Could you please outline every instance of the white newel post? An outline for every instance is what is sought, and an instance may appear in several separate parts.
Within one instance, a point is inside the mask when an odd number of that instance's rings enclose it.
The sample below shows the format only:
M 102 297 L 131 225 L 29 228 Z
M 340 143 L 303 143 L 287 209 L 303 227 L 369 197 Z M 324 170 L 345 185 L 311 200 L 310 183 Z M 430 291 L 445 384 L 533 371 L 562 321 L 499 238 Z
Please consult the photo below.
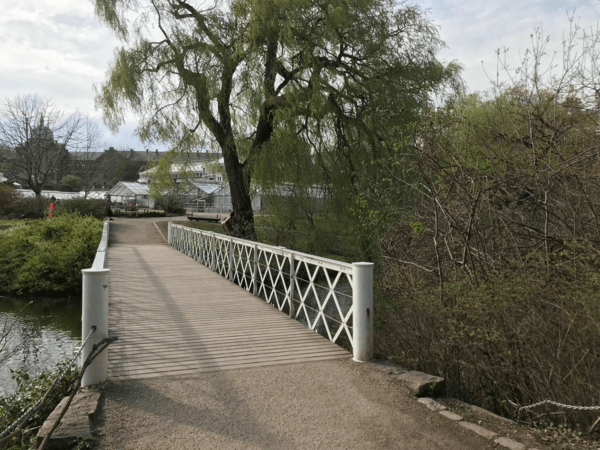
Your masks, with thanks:
M 172 245 L 172 221 L 169 221 L 168 224 L 168 244 L 171 245 Z
M 82 350 L 82 361 L 84 361 L 91 352 L 93 346 L 105 338 L 108 338 L 108 301 L 109 295 L 108 282 L 110 269 L 83 269 L 82 318 L 82 339 L 86 338 L 90 331 L 93 325 L 96 329 Z M 87 369 L 82 379 L 82 386 L 92 385 L 104 382 L 107 378 L 107 352 L 105 349 L 94 361 Z
M 290 273 L 289 284 L 290 282 L 289 289 L 289 315 L 291 318 L 295 318 L 295 307 L 294 303 L 295 283 L 295 253 L 290 253 Z
M 363 362 L 372 360 L 374 351 L 373 310 L 373 270 L 374 264 L 365 262 L 352 263 L 353 273 L 353 357 L 354 361 Z
M 234 259 L 234 248 L 233 239 L 231 236 L 229 239 L 229 245 L 228 266 L 228 280 L 233 282 L 234 278 L 234 273 L 233 269 Z
M 258 248 L 257 244 L 253 244 L 253 260 L 252 283 L 252 287 L 253 295 L 256 296 L 258 295 L 259 286 L 258 285 Z

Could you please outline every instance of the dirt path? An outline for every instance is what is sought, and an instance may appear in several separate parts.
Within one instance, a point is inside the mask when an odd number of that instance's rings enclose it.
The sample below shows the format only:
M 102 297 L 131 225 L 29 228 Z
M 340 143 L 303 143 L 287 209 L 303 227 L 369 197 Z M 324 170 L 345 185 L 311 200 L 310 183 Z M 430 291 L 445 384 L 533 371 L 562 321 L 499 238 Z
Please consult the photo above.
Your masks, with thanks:
M 494 442 L 478 435 L 419 403 L 400 382 L 384 371 L 348 359 L 233 370 L 175 377 L 165 377 L 107 383 L 104 407 L 100 416 L 98 449 L 114 450 L 153 449 L 386 449 L 474 449 L 499 448 Z M 111 224 L 110 237 L 111 245 L 165 243 L 154 223 L 158 219 L 115 219 Z M 170 217 L 159 221 L 177 220 Z
M 493 443 L 461 427 L 444 417 L 427 409 L 408 393 L 404 387 L 386 373 L 349 360 L 336 360 L 313 363 L 286 365 L 203 374 L 174 378 L 165 377 L 108 384 L 98 449 L 323 449 L 476 449 L 493 448 Z

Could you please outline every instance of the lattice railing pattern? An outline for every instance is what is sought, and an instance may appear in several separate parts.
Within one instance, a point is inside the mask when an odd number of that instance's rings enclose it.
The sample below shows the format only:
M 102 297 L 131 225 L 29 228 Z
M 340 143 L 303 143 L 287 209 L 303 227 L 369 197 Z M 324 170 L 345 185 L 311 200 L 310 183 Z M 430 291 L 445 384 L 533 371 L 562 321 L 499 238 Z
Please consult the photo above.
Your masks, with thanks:
M 171 224 L 169 235 L 169 244 L 277 308 L 334 342 L 349 347 L 353 344 L 352 318 L 353 310 L 353 268 L 350 264 L 286 249 L 179 225 Z

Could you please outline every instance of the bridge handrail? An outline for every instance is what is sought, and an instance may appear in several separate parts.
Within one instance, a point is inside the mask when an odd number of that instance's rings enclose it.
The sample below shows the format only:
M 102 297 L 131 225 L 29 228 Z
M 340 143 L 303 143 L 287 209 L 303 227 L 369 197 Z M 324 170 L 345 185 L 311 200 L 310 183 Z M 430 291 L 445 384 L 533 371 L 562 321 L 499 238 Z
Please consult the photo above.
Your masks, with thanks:
M 367 361 L 373 358 L 373 264 L 361 262 L 351 264 L 292 250 L 175 224 L 169 222 L 167 243 L 218 273 L 282 311 L 286 309 L 292 318 L 305 321 L 308 327 L 325 335 L 334 343 L 343 335 L 353 347 L 355 361 Z
M 93 269 L 102 269 L 107 267 L 106 253 L 107 251 L 109 235 L 109 222 L 105 221 L 103 226 L 103 230 L 102 237 L 95 256 L 92 266 Z

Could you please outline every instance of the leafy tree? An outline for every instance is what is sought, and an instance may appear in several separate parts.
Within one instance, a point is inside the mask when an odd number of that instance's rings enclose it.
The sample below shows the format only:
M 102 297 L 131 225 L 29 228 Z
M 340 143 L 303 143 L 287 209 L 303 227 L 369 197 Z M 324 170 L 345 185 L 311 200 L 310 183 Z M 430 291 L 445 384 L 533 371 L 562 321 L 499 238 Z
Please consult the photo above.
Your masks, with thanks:
M 125 113 L 130 109 L 140 117 L 139 134 L 143 140 L 158 140 L 171 143 L 178 152 L 209 144 L 218 147 L 223 155 L 232 198 L 234 232 L 241 236 L 255 237 L 250 192 L 255 173 L 268 181 L 277 164 L 284 163 L 290 149 L 299 148 L 305 153 L 301 160 L 315 163 L 301 169 L 319 168 L 325 183 L 345 186 L 334 194 L 339 199 L 350 196 L 358 190 L 356 173 L 367 168 L 374 156 L 387 149 L 393 135 L 405 130 L 407 124 L 415 121 L 432 93 L 449 84 L 458 87 L 457 64 L 442 65 L 434 56 L 442 44 L 435 29 L 423 16 L 417 7 L 400 5 L 390 0 L 232 0 L 201 9 L 186 0 L 148 0 L 132 27 L 128 25 L 128 14 L 138 11 L 139 2 L 128 0 L 94 0 L 96 13 L 126 45 L 118 49 L 106 81 L 97 90 L 96 103 L 103 109 L 105 120 L 113 131 L 124 123 Z M 158 32 L 151 33 L 147 24 L 153 24 Z
M 171 177 L 172 158 L 166 155 L 150 164 L 152 173 L 152 178 L 149 184 L 149 188 L 150 196 L 154 198 L 158 206 L 162 207 L 165 212 L 180 212 L 181 208 L 182 198 L 189 186 L 188 177 L 184 176 L 179 182 Z
M 79 177 L 72 175 L 67 175 L 61 179 L 60 183 L 63 188 L 68 191 L 71 192 L 78 190 L 81 180 Z

